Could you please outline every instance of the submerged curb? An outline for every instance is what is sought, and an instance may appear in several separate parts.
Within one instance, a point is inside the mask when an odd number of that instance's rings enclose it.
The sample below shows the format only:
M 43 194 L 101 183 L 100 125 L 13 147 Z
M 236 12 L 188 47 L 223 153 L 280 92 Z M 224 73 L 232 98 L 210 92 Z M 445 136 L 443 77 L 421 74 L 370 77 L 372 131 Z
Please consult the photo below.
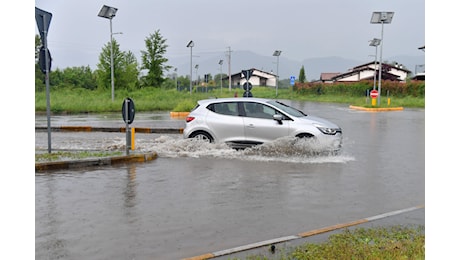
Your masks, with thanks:
M 50 162 L 45 162 L 35 163 L 35 171 L 49 171 L 54 170 L 73 169 L 83 167 L 110 165 L 126 163 L 134 163 L 145 162 L 153 160 L 157 158 L 157 153 L 153 152 L 154 153 L 136 154 L 130 155 L 109 157 L 89 159 L 75 160 L 62 161 Z
M 379 108 L 370 108 L 355 106 L 350 105 L 349 108 L 352 109 L 364 111 L 376 112 L 385 111 L 399 111 L 403 110 L 403 107 L 397 107 Z

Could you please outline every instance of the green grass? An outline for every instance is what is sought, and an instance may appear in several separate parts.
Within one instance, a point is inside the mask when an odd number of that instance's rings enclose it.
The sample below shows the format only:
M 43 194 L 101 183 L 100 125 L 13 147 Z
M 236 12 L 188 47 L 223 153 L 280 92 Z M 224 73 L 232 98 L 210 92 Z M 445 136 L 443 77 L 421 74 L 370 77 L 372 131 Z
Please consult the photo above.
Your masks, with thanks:
M 341 233 L 332 235 L 323 243 L 307 243 L 281 252 L 275 257 L 269 252 L 257 255 L 252 255 L 244 258 L 248 260 L 261 260 L 276 259 L 283 260 L 294 259 L 299 260 L 334 259 L 373 259 L 404 260 L 409 259 L 420 260 L 425 259 L 425 241 L 424 226 L 409 227 L 399 226 L 393 226 L 391 227 L 369 228 L 359 228 L 352 230 L 346 229 Z M 240 258 L 228 258 L 234 260 L 236 260 Z
M 97 158 L 115 156 L 119 156 L 123 154 L 121 151 L 111 151 L 107 152 L 99 151 L 56 151 L 58 152 L 46 153 L 35 153 L 35 162 L 49 162 L 53 161 L 74 160 L 92 158 Z
M 50 109 L 52 113 L 95 113 L 116 112 L 121 111 L 123 100 L 128 97 L 133 98 L 136 112 L 157 111 L 190 111 L 195 105 L 197 100 L 211 98 L 232 97 L 236 94 L 242 98 L 244 91 L 241 89 L 234 89 L 230 92 L 227 88 L 222 90 L 218 89 L 211 92 L 205 93 L 198 93 L 194 92 L 191 94 L 187 91 L 178 92 L 174 89 L 165 90 L 158 88 L 149 88 L 129 92 L 125 90 L 115 90 L 115 99 L 112 103 L 110 91 L 94 91 L 82 89 L 65 89 L 55 90 L 50 92 Z M 360 96 L 333 94 L 299 94 L 289 89 L 283 88 L 278 89 L 278 96 L 273 88 L 261 87 L 254 87 L 251 91 L 254 97 L 284 99 L 315 102 L 320 102 L 341 103 L 349 105 L 368 107 L 371 106 L 371 99 L 364 96 Z M 426 99 L 409 96 L 404 97 L 391 97 L 390 105 L 388 106 L 387 97 L 382 97 L 380 107 L 415 107 L 424 108 Z M 35 92 L 35 112 L 46 112 L 46 92 Z

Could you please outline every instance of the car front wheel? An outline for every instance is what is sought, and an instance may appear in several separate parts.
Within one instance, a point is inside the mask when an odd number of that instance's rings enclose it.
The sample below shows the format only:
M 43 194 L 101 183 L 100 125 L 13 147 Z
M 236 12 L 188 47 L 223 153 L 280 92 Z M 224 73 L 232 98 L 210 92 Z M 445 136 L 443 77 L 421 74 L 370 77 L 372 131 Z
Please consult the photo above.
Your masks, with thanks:
M 199 140 L 203 140 L 208 142 L 211 143 L 213 142 L 213 140 L 212 136 L 208 133 L 203 131 L 198 131 L 200 132 L 195 132 L 190 135 L 190 138 L 194 138 Z

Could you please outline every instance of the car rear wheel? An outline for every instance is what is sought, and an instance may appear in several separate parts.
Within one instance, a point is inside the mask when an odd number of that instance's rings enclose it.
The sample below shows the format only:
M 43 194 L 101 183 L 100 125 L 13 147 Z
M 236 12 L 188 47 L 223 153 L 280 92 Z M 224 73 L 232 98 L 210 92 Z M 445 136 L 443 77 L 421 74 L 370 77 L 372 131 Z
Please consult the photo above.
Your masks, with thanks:
M 190 138 L 194 138 L 199 140 L 203 140 L 208 142 L 211 143 L 213 142 L 213 138 L 212 137 L 209 133 L 202 131 L 197 131 L 199 132 L 195 132 L 190 135 Z

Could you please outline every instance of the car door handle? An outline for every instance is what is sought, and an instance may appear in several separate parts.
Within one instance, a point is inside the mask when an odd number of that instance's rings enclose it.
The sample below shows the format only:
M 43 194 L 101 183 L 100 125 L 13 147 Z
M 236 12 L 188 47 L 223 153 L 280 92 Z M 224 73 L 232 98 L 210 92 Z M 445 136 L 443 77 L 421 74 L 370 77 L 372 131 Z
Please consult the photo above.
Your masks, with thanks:
M 255 128 L 254 124 L 248 124 L 247 127 L 250 128 Z

